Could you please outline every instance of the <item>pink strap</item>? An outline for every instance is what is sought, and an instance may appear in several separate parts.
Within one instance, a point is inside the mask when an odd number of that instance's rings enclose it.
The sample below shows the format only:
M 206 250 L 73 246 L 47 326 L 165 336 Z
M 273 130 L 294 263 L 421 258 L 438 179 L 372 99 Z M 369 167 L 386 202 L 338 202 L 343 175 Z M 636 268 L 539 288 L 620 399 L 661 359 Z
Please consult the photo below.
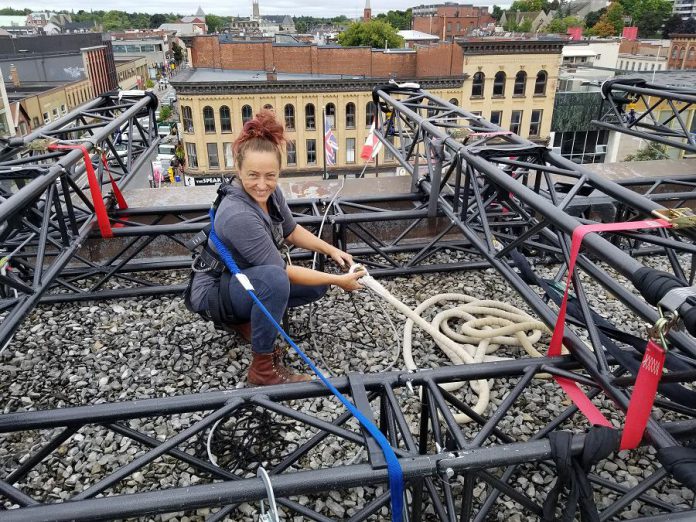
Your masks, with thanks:
M 586 234 L 593 232 L 606 232 L 658 228 L 668 228 L 672 226 L 668 221 L 661 219 L 629 222 L 581 225 L 574 229 L 572 236 L 571 247 L 566 286 L 548 352 L 548 356 L 560 356 L 561 352 L 568 298 L 574 270 L 581 244 Z M 575 381 L 566 378 L 556 377 L 554 378 L 579 409 L 589 420 L 593 424 L 611 427 L 611 424 L 596 406 L 589 399 Z

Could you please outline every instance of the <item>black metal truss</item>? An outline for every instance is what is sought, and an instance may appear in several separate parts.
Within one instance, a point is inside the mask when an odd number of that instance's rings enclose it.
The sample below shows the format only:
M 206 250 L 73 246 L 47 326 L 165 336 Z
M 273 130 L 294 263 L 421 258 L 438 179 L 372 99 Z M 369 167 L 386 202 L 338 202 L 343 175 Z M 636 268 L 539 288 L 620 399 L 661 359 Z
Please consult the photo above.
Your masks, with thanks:
M 684 150 L 692 153 L 696 152 L 696 139 L 690 129 L 685 117 L 696 101 L 696 90 L 685 88 L 678 88 L 649 83 L 643 78 L 620 77 L 605 82 L 601 85 L 602 101 L 599 118 L 591 123 L 607 130 L 614 131 Z M 627 110 L 627 105 L 635 105 L 644 110 L 636 112 L 634 118 Z M 667 111 L 667 117 L 660 116 Z
M 557 316 L 548 294 L 535 285 L 545 278 L 538 267 L 544 262 L 562 264 L 545 289 L 564 281 L 571 232 L 581 223 L 648 218 L 665 203 L 676 208 L 693 199 L 693 178 L 676 181 L 642 180 L 646 187 L 616 184 L 535 144 L 494 126 L 482 118 L 421 91 L 378 91 L 381 139 L 412 176 L 413 194 L 340 201 L 330 212 L 331 238 L 386 274 L 415 269 L 434 246 L 478 257 L 472 262 L 496 268 L 549 326 Z M 524 440 L 507 431 L 507 421 L 540 372 L 568 377 L 588 388 L 590 397 L 611 399 L 619 419 L 627 406 L 633 379 L 605 346 L 607 337 L 621 346 L 621 353 L 628 353 L 620 335 L 621 324 L 600 324 L 587 299 L 597 284 L 618 298 L 628 312 L 652 325 L 658 313 L 621 282 L 643 266 L 637 254 L 659 254 L 686 286 L 693 281 L 695 248 L 692 231 L 663 231 L 587 236 L 574 284 L 578 313 L 564 333 L 573 357 L 528 359 L 420 371 L 352 375 L 332 380 L 368 416 L 376 419 L 396 450 L 408 481 L 408 520 L 422 520 L 427 508 L 440 520 L 486 520 L 503 496 L 530 517 L 540 515 L 541 505 L 513 483 L 517 472 L 540 468 L 553 476 L 547 434 L 582 418 L 572 406 Z M 44 411 L 0 415 L 0 432 L 19 434 L 32 430 L 55 430 L 46 444 L 23 458 L 8 475 L 0 478 L 0 495 L 20 508 L 5 512 L 6 520 L 86 520 L 109 519 L 202 508 L 223 508 L 208 518 L 220 521 L 240 503 L 266 497 L 260 479 L 242 479 L 181 448 L 206 432 L 218 419 L 233 416 L 244 408 L 256 408 L 315 429 L 312 436 L 272 464 L 272 485 L 284 510 L 316 521 L 330 518 L 296 501 L 298 496 L 316 494 L 326 490 L 386 484 L 386 470 L 371 438 L 345 427 L 348 413 L 324 422 L 301 412 L 302 403 L 328 394 L 319 383 L 310 383 Z M 153 264 L 146 254 L 147 243 L 162 236 L 178 244 L 206 223 L 205 208 L 179 207 L 168 209 L 137 209 L 110 212 L 116 238 L 125 242 L 108 261 L 100 263 L 79 259 L 55 273 L 55 292 L 44 296 L 49 301 L 125 295 L 111 290 L 100 291 L 110 277 L 132 278 L 156 269 L 186 267 L 185 255 Z M 135 460 L 104 475 L 92 486 L 59 505 L 28 495 L 21 486 L 25 478 L 62 444 L 69 445 L 73 436 L 86 426 L 98 426 L 139 443 L 144 450 Z M 660 468 L 632 489 L 592 474 L 588 477 L 595 488 L 612 491 L 615 499 L 601 514 L 603 520 L 612 519 L 634 500 L 656 511 L 649 519 L 694 517 L 693 511 L 677 511 L 648 491 L 671 477 Z M 165 453 L 206 478 L 207 484 L 164 491 L 148 483 L 136 494 L 111 493 L 125 479 Z M 696 437 L 696 407 L 676 400 L 663 386 L 655 405 L 678 421 L 668 423 L 650 419 L 646 441 L 660 451 Z M 509 379 L 515 386 L 494 412 L 481 416 L 438 385 L 449 381 L 471 381 L 495 377 Z M 301 458 L 331 436 L 367 450 L 370 463 L 311 470 L 302 469 Z M 127 424 L 131 419 L 176 415 L 186 412 L 212 412 L 164 443 Z M 679 330 L 670 333 L 671 353 L 683 366 L 664 375 L 663 384 L 692 383 L 696 356 L 695 339 Z M 447 233 L 433 242 L 416 241 L 412 266 L 393 266 L 389 259 L 404 263 L 394 254 L 406 249 L 409 226 L 439 216 Z M 325 202 L 301 201 L 292 209 L 307 227 L 318 228 Z M 413 435 L 404 415 L 409 386 L 416 392 L 410 397 L 421 402 L 418 438 Z M 389 502 L 388 492 L 369 499 L 350 520 L 367 520 Z M 393 240 L 365 227 L 368 222 L 406 221 Z M 475 422 L 464 430 L 453 421 L 452 410 L 470 415 Z M 138 289 L 124 291 L 146 294 L 157 284 L 133 280 Z M 575 427 L 574 451 L 582 450 L 583 434 Z M 484 500 L 474 500 L 474 489 L 486 483 Z M 522 267 L 518 253 L 533 263 Z M 132 241 L 134 253 L 124 248 Z M 161 293 L 176 289 L 159 287 Z
M 322 384 L 316 382 L 155 399 L 2 415 L 0 419 L 0 433 L 18 433 L 31 430 L 50 430 L 45 442 L 0 481 L 0 496 L 21 507 L 4 512 L 2 519 L 11 522 L 46 520 L 59 521 L 108 520 L 217 507 L 207 520 L 222 520 L 243 502 L 259 501 L 268 495 L 260 479 L 250 479 L 216 466 L 198 453 L 184 450 L 191 441 L 204 436 L 214 423 L 251 409 L 260 417 L 268 413 L 289 432 L 296 425 L 310 430 L 309 436 L 274 459 L 259 454 L 255 466 L 266 462 L 275 496 L 281 509 L 308 520 L 325 521 L 333 520 L 297 499 L 300 495 L 326 495 L 327 488 L 340 491 L 381 486 L 388 480 L 381 449 L 368 437 L 346 425 L 349 413 L 336 414 L 329 422 L 300 411 L 306 403 L 329 394 Z M 527 438 L 512 435 L 508 417 L 520 412 L 520 402 L 538 373 L 571 374 L 579 366 L 568 357 L 515 360 L 417 371 L 379 374 L 353 374 L 331 380 L 334 385 L 380 426 L 396 450 L 406 478 L 408 506 L 405 521 L 423 520 L 428 508 L 438 520 L 488 520 L 500 506 L 499 501 L 513 502 L 515 511 L 530 517 L 541 515 L 541 502 L 513 483 L 514 478 L 537 471 L 553 474 L 548 434 L 578 413 L 573 405 Z M 18 485 L 60 446 L 68 447 L 85 427 L 97 427 L 138 444 L 140 451 L 132 461 L 96 479 L 90 487 L 73 495 L 69 502 L 49 503 L 26 494 Z M 594 488 L 610 491 L 616 499 L 601 511 L 602 520 L 619 514 L 636 499 L 657 512 L 678 518 L 685 513 L 649 492 L 669 477 L 659 471 L 630 489 L 596 474 L 589 477 Z M 506 378 L 516 385 L 494 412 L 483 417 L 440 386 L 446 382 Z M 201 485 L 167 489 L 145 481 L 140 493 L 115 493 L 97 499 L 162 456 L 178 463 L 177 469 L 203 478 Z M 339 441 L 342 447 L 365 450 L 369 463 L 307 469 L 300 461 L 327 441 Z M 129 426 L 130 419 L 168 418 L 187 412 L 201 412 L 201 418 L 164 442 L 145 432 Z M 349 520 L 367 520 L 389 503 L 389 493 L 373 493 Z M 659 428 L 677 440 L 693 436 L 696 419 L 661 424 Z M 418 435 L 413 434 L 405 415 L 405 403 L 421 395 Z M 473 435 L 465 436 L 453 417 L 453 410 L 465 413 L 474 418 Z M 473 502 L 472 489 L 485 483 L 486 498 Z M 584 435 L 579 433 L 573 438 L 573 454 L 582 451 Z
M 154 114 L 157 99 L 149 94 L 128 92 L 103 95 L 44 127 L 24 137 L 3 141 L 0 151 L 0 263 L 5 270 L 0 276 L 0 349 L 5 344 L 24 318 L 38 303 L 40 298 L 57 279 L 63 269 L 73 260 L 82 244 L 89 238 L 96 219 L 83 155 L 80 150 L 49 150 L 50 144 L 83 145 L 89 151 L 100 187 L 109 185 L 104 160 L 118 187 L 124 188 L 147 163 L 158 142 Z M 107 210 L 115 202 L 109 186 L 109 195 L 104 196 Z M 124 131 L 135 139 L 122 141 Z

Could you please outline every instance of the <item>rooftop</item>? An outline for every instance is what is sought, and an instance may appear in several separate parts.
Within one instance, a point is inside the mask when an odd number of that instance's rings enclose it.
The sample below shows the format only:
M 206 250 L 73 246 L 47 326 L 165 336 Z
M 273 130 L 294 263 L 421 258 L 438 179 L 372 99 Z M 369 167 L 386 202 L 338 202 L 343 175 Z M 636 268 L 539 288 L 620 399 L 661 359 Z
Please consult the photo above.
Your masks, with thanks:
M 176 83 L 228 82 L 267 82 L 267 72 L 258 70 L 223 70 L 208 68 L 192 68 L 184 71 L 176 77 Z M 287 73 L 277 72 L 277 81 L 301 81 L 351 78 L 358 79 L 363 79 L 363 76 L 355 76 L 320 74 L 292 73 Z

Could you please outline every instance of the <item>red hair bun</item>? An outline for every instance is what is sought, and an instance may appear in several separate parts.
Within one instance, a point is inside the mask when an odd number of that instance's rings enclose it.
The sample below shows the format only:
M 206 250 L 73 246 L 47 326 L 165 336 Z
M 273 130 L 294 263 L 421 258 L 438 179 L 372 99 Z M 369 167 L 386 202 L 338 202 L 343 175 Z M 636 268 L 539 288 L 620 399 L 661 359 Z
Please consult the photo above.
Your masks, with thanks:
M 252 119 L 245 123 L 242 131 L 235 141 L 234 146 L 235 154 L 239 154 L 240 150 L 244 148 L 243 145 L 252 140 L 261 140 L 270 142 L 274 147 L 279 148 L 285 144 L 284 128 L 270 111 L 261 111 Z

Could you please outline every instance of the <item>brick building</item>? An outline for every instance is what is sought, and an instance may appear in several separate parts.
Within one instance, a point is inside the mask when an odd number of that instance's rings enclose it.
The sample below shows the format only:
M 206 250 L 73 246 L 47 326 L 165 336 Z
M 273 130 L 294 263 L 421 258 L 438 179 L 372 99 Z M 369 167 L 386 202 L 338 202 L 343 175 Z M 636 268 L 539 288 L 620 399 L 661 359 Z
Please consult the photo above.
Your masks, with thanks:
M 670 46 L 667 64 L 667 69 L 696 69 L 696 35 L 690 34 L 670 34 Z
M 360 47 L 351 48 L 284 45 L 262 42 L 221 43 L 216 37 L 195 37 L 192 50 L 194 68 L 183 72 L 171 82 L 177 91 L 180 106 L 183 142 L 187 152 L 189 172 L 204 172 L 234 170 L 231 145 L 244 122 L 268 103 L 274 107 L 278 118 L 285 124 L 292 143 L 283 164 L 284 170 L 304 173 L 321 172 L 323 150 L 321 113 L 324 108 L 333 122 L 339 146 L 337 167 L 343 172 L 360 169 L 358 156 L 373 117 L 371 88 L 391 78 L 416 81 L 436 95 L 479 114 L 503 127 L 542 142 L 548 138 L 563 40 L 505 40 L 487 39 L 465 40 L 412 50 L 389 52 Z M 396 166 L 392 158 L 383 150 L 378 163 Z
M 435 35 L 444 40 L 451 40 L 455 37 L 462 37 L 468 35 L 473 29 L 484 28 L 495 21 L 488 11 L 487 7 L 479 7 L 470 5 L 447 2 L 443 4 L 423 5 L 412 8 L 413 20 L 413 30 Z

